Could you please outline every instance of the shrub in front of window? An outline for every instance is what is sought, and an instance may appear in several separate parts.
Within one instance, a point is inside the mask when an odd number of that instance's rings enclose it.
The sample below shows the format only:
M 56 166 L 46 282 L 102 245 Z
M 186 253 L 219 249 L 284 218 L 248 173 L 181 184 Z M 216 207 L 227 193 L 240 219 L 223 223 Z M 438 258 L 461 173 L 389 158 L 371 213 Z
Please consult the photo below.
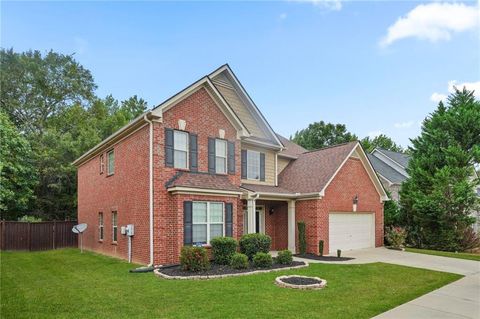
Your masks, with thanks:
M 180 261 L 182 269 L 186 271 L 193 271 L 191 272 L 203 271 L 209 269 L 209 261 L 207 251 L 204 247 L 184 246 L 181 251 Z
M 273 262 L 272 256 L 269 253 L 259 252 L 253 256 L 253 263 L 255 267 L 262 268 L 268 268 L 272 266 Z
M 213 258 L 215 263 L 221 265 L 226 265 L 230 264 L 231 257 L 236 253 L 237 245 L 237 241 L 230 237 L 215 237 L 210 242 L 212 249 Z
M 297 226 L 298 228 L 298 233 L 299 247 L 299 251 L 301 255 L 305 255 L 307 250 L 306 231 L 306 225 L 304 221 L 300 221 Z
M 239 253 L 235 253 L 231 258 L 230 265 L 232 268 L 237 269 L 244 269 L 248 268 L 249 265 L 248 258 L 245 254 Z
M 287 265 L 292 263 L 293 261 L 293 259 L 292 252 L 288 250 L 283 250 L 279 252 L 278 253 L 278 257 L 277 255 L 276 261 L 278 264 L 282 264 Z
M 321 240 L 319 242 L 319 256 L 323 256 L 324 242 L 325 241 Z
M 267 235 L 256 233 L 252 234 L 247 234 L 242 236 L 239 242 L 240 249 L 241 253 L 245 253 L 251 261 L 255 254 L 259 252 L 268 253 L 270 249 L 271 243 L 271 237 Z

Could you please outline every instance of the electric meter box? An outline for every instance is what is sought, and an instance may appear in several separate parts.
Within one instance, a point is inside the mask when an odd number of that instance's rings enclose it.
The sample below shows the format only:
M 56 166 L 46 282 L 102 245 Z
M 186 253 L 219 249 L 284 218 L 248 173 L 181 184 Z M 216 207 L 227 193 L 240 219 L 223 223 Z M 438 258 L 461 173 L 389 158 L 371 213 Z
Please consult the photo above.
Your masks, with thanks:
M 121 233 L 122 235 L 126 235 L 126 226 L 121 226 Z
M 128 224 L 126 227 L 126 235 L 129 236 L 134 236 L 134 225 L 132 224 Z

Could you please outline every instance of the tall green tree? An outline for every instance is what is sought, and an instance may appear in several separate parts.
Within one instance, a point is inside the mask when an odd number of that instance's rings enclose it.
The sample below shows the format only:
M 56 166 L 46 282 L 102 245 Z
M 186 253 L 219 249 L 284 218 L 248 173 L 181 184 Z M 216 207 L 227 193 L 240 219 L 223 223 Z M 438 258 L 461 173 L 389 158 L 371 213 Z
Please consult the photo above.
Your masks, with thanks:
M 12 49 L 6 50 L 0 49 L 0 83 L 2 88 L 0 92 L 0 106 L 9 116 L 12 122 L 23 132 L 41 135 L 48 126 L 48 120 L 63 110 L 75 104 L 87 105 L 94 97 L 95 84 L 91 73 L 74 60 L 73 55 L 64 55 L 51 51 L 43 55 L 38 51 L 29 51 L 22 53 L 16 53 Z
M 479 179 L 474 172 L 474 164 L 480 162 L 480 102 L 476 100 L 472 92 L 465 89 L 461 91 L 457 90 L 449 96 L 446 106 L 441 101 L 437 108 L 423 123 L 421 135 L 412 140 L 411 155 L 408 172 L 411 177 L 402 185 L 401 196 L 402 218 L 404 223 L 409 227 L 410 235 L 410 241 L 415 245 L 437 249 L 448 250 L 459 250 L 465 248 L 464 235 L 474 221 L 469 214 L 478 208 L 478 199 L 475 193 L 475 189 L 479 184 Z
M 36 182 L 36 173 L 32 161 L 32 153 L 29 142 L 17 129 L 2 110 L 0 110 L 0 219 L 16 219 L 31 208 L 31 204 L 34 197 L 34 189 Z
M 402 152 L 404 151 L 402 147 L 394 142 L 391 138 L 383 134 L 381 134 L 373 138 L 368 137 L 366 137 L 361 140 L 361 143 L 366 152 L 370 153 L 371 152 L 377 147 L 396 152 Z
M 54 219 L 71 219 L 76 217 L 76 192 L 77 188 L 76 169 L 71 163 L 83 153 L 145 111 L 148 105 L 144 100 L 135 96 L 120 102 L 111 96 L 101 99 L 95 96 L 94 92 L 96 85 L 90 72 L 78 63 L 72 56 L 51 52 L 42 55 L 38 50 L 21 53 L 1 49 L 0 54 L 1 71 L 0 76 L 1 87 L 0 104 L 2 109 L 31 148 L 31 153 L 28 157 L 31 161 L 35 174 L 31 174 L 29 178 L 33 183 L 33 196 L 29 197 L 28 209 L 22 204 L 23 213 L 33 213 L 45 220 Z M 10 167 L 10 163 L 4 165 Z
M 299 145 L 307 149 L 312 150 L 341 143 L 353 141 L 358 139 L 356 135 L 348 132 L 344 124 L 338 124 L 326 123 L 323 121 L 315 122 L 311 124 L 305 129 L 300 130 L 295 133 L 292 140 Z

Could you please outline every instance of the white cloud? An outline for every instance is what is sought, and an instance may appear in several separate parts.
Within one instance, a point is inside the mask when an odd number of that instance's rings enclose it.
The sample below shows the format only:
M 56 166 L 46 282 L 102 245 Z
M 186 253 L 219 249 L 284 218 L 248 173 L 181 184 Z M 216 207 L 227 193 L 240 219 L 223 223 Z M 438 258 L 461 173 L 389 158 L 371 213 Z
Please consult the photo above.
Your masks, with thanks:
M 411 127 L 414 123 L 414 121 L 409 121 L 405 122 L 395 123 L 394 126 L 396 128 L 407 128 Z
M 287 13 L 281 13 L 279 16 L 280 19 L 283 20 L 287 18 Z
M 474 90 L 474 95 L 478 98 L 480 98 L 480 81 L 474 82 L 470 82 L 456 83 L 458 82 L 454 80 L 448 82 L 448 91 L 449 93 L 453 93 L 455 92 L 454 87 L 455 87 L 460 90 L 463 90 L 464 86 L 467 90 L 471 91 Z
M 467 90 L 471 91 L 474 90 L 474 95 L 476 98 L 480 98 L 480 81 L 474 82 L 469 82 L 457 83 L 456 79 L 451 81 L 449 81 L 447 85 L 447 89 L 448 93 L 454 93 L 455 91 L 455 87 L 459 90 L 463 90 L 464 86 Z M 445 101 L 447 98 L 447 94 L 444 94 L 435 92 L 431 95 L 430 100 L 437 103 L 441 101 Z
M 480 15 L 478 6 L 469 6 L 459 3 L 432 3 L 419 5 L 412 10 L 405 16 L 401 17 L 392 25 L 388 29 L 387 35 L 381 40 L 380 45 L 385 47 L 400 39 L 412 37 L 433 42 L 441 40 L 450 40 L 453 32 L 460 32 L 472 29 L 476 29 L 479 24 Z
M 301 2 L 311 3 L 314 5 L 321 8 L 328 9 L 326 10 L 338 11 L 342 9 L 342 1 L 340 0 L 294 0 L 292 1 Z
M 447 96 L 444 94 L 442 94 L 435 92 L 431 95 L 430 100 L 437 103 L 438 103 L 438 102 L 446 100 Z
M 372 131 L 367 134 L 371 139 L 372 139 L 380 135 L 385 134 L 382 131 L 378 130 L 376 131 Z

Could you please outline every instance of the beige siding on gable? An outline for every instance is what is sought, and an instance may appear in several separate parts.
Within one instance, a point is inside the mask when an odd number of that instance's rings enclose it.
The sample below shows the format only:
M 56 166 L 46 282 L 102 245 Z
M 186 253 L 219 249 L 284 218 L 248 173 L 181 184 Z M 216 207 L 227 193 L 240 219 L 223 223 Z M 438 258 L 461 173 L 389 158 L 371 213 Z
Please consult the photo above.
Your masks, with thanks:
M 291 161 L 290 159 L 289 159 L 278 157 L 278 174 L 280 174 L 286 167 Z
M 254 184 L 265 185 L 275 186 L 275 152 L 270 150 L 265 149 L 248 145 L 242 145 L 242 150 L 251 150 L 260 152 L 265 154 L 265 181 L 242 179 L 242 183 Z
M 271 139 L 270 135 L 260 126 L 258 122 L 259 120 L 250 111 L 245 103 L 237 92 L 228 78 L 222 73 L 213 78 L 214 84 L 237 115 L 253 136 L 266 139 Z

